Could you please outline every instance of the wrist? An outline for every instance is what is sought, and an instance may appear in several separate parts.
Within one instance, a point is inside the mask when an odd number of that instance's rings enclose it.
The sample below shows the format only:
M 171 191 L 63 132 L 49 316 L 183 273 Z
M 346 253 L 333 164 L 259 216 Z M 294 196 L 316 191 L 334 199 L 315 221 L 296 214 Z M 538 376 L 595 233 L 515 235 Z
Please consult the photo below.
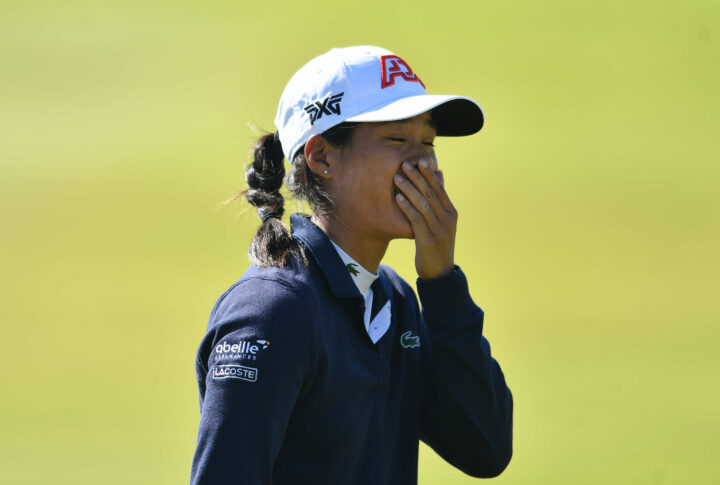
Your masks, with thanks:
M 452 273 L 456 266 L 453 261 L 449 265 L 430 270 L 430 271 L 423 270 L 419 270 L 418 273 L 419 279 L 425 281 L 444 277 Z
M 429 280 L 418 279 L 416 283 L 419 297 L 425 319 L 429 326 L 446 325 L 463 320 L 470 315 L 483 311 L 475 305 L 470 295 L 467 280 L 460 267 L 454 266 L 453 270 L 447 275 Z

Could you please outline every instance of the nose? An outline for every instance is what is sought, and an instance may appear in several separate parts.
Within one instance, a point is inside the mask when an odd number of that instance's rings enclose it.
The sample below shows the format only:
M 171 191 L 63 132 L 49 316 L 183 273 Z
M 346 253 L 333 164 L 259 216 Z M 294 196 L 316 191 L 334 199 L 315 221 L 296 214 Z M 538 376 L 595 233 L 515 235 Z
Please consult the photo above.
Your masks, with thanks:
M 404 159 L 414 167 L 416 167 L 423 160 L 428 163 L 432 170 L 438 170 L 439 168 L 438 162 L 436 156 L 434 152 L 428 152 L 427 150 L 423 150 L 423 152 L 418 152 Z

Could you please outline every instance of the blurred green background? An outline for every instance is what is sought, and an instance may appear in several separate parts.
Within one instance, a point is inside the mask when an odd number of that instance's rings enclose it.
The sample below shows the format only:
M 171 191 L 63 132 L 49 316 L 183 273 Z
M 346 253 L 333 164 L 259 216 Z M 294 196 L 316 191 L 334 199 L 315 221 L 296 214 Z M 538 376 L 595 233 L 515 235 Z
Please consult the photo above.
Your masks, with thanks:
M 193 360 L 213 302 L 249 266 L 246 250 L 259 219 L 241 203 L 224 210 L 218 204 L 242 187 L 248 148 L 257 135 L 247 123 L 270 131 L 280 93 L 288 79 L 304 62 L 336 45 L 373 44 L 387 47 L 406 59 L 432 92 L 471 95 L 484 106 L 488 124 L 477 137 L 438 140 L 438 156 L 460 216 L 456 258 L 470 278 L 472 294 L 486 312 L 486 332 L 515 396 L 515 455 L 497 484 L 720 484 L 719 309 L 720 4 L 715 1 L 526 1 L 304 2 L 66 1 L 3 2 L 0 12 L 0 300 L 2 386 L 0 390 L 0 484 L 186 484 L 200 419 Z M 476 483 L 421 446 L 420 485 Z M 412 242 L 393 244 L 385 261 L 413 282 Z

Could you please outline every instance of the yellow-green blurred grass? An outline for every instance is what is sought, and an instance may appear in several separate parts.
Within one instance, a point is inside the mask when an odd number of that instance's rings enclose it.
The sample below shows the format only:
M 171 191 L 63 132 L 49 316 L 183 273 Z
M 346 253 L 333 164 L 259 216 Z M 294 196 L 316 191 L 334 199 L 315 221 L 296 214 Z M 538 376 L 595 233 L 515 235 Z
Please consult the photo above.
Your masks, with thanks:
M 192 360 L 213 301 L 247 267 L 246 248 L 258 220 L 252 211 L 220 210 L 218 204 L 240 187 L 246 152 L 255 135 L 245 123 L 271 129 L 277 99 L 287 79 L 305 61 L 335 45 L 370 43 L 387 46 L 408 60 L 432 91 L 467 94 L 482 102 L 488 123 L 478 137 L 438 140 L 439 157 L 461 215 L 456 257 L 469 276 L 474 296 L 486 312 L 486 332 L 516 398 L 515 457 L 499 483 L 716 483 L 720 477 L 715 455 L 720 446 L 717 339 L 718 243 L 718 8 L 711 2 L 615 2 L 595 4 L 572 2 L 394 2 L 246 5 L 230 2 L 78 2 L 4 5 L 0 21 L 0 261 L 2 269 L 0 362 L 4 370 L 0 400 L 0 483 L 175 483 L 187 481 L 199 415 Z M 473 483 L 422 446 L 420 483 Z M 386 259 L 408 279 L 414 279 L 411 242 L 393 243 Z

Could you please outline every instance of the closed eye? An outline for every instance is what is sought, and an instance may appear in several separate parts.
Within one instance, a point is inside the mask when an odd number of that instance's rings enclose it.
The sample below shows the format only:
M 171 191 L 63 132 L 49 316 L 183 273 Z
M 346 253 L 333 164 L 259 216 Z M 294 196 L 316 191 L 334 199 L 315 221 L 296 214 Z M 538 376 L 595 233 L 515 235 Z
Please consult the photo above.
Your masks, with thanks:
M 400 143 L 405 143 L 407 140 L 405 138 L 399 137 L 387 137 L 386 140 L 393 142 Z M 430 148 L 434 148 L 435 146 L 433 142 L 423 142 L 422 144 Z

